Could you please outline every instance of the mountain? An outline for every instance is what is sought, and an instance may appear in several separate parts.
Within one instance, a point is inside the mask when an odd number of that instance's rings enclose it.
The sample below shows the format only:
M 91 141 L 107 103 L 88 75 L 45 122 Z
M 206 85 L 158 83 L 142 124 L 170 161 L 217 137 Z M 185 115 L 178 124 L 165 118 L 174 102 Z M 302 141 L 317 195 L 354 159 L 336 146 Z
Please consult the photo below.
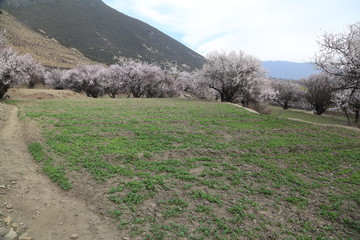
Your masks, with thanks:
M 263 67 L 267 70 L 268 74 L 268 76 L 272 78 L 287 79 L 297 80 L 309 77 L 311 75 L 319 72 L 319 71 L 315 69 L 314 65 L 311 63 L 301 63 L 285 61 L 262 61 L 262 63 Z
M 19 22 L 12 16 L 2 9 L 0 16 L 0 30 L 5 29 L 7 42 L 21 55 L 28 53 L 36 60 L 44 66 L 63 68 L 72 68 L 79 64 L 95 64 L 95 62 L 87 58 L 77 50 L 64 47 L 54 39 L 48 37 L 43 34 L 33 31 L 23 24 Z
M 189 69 L 201 68 L 205 60 L 203 57 L 182 44 L 151 26 L 143 22 L 125 15 L 115 10 L 108 6 L 100 0 L 0 0 L 0 6 L 26 25 L 37 31 L 47 35 L 55 39 L 65 46 L 71 48 L 76 48 L 87 57 L 93 60 L 110 64 L 116 62 L 119 57 L 139 59 L 143 61 L 165 64 L 175 60 L 180 68 Z

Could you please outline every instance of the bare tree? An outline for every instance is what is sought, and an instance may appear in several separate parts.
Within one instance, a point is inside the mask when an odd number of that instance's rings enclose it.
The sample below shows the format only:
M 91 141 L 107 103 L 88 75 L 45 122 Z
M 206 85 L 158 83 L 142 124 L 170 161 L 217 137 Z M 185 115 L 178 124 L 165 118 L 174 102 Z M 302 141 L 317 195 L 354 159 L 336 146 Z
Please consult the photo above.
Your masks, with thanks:
M 325 112 L 330 105 L 333 101 L 333 95 L 332 86 L 335 79 L 331 75 L 324 73 L 315 74 L 306 79 L 301 82 L 306 87 L 306 91 L 304 95 L 308 103 L 314 107 L 314 112 L 316 115 L 320 115 Z
M 253 56 L 247 55 L 241 51 L 238 52 L 232 51 L 228 53 L 224 51 L 220 52 L 214 51 L 207 56 L 207 61 L 202 69 L 205 79 L 208 83 L 208 86 L 219 93 L 221 101 L 228 102 L 243 102 L 246 106 L 247 101 L 254 100 L 249 96 L 253 96 L 254 91 L 257 86 L 256 82 L 264 76 L 265 72 L 263 69 L 259 60 Z

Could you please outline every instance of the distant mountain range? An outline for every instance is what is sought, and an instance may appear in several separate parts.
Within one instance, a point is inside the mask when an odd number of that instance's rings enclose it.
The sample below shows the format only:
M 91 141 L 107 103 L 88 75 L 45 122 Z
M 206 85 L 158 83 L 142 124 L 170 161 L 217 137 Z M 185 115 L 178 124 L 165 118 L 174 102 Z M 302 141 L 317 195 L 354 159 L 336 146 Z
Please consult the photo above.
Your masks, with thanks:
M 149 62 L 156 62 L 164 64 L 176 61 L 179 67 L 186 70 L 192 70 L 196 68 L 201 68 L 205 61 L 204 57 L 153 27 L 143 22 L 125 15 L 111 8 L 100 0 L 0 0 L 0 8 L 4 9 L 19 20 L 31 28 L 45 35 L 55 39 L 65 46 L 71 48 L 77 49 L 87 57 L 95 61 L 110 64 L 116 62 L 119 57 L 138 59 Z
M 262 61 L 262 65 L 267 71 L 269 77 L 273 78 L 298 80 L 309 77 L 311 75 L 319 72 L 319 71 L 315 69 L 314 65 L 311 63 L 301 63 L 285 61 Z

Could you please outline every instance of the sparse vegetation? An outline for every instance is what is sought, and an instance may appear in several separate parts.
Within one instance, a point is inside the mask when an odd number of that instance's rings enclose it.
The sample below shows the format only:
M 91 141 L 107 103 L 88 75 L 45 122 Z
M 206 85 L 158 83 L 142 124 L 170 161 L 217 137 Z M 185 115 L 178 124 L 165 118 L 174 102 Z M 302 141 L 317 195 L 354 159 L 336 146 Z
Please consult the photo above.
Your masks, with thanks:
M 278 239 L 356 239 L 359 234 L 359 148 L 360 138 L 358 132 L 340 128 L 316 126 L 266 115 L 254 114 L 232 105 L 214 102 L 179 99 L 86 99 L 15 102 L 20 108 L 21 116 L 37 121 L 45 139 L 28 146 L 35 159 L 51 159 L 39 161 L 44 166 L 50 163 L 51 171 L 44 170 L 53 180 L 66 189 L 72 187 L 71 191 L 84 190 L 91 186 L 92 194 L 105 197 L 97 199 L 103 212 L 112 217 L 120 229 L 139 239 L 262 239 L 272 237 Z
M 19 54 L 24 54 L 29 53 L 36 61 L 45 66 L 63 68 L 72 68 L 79 64 L 94 64 L 95 62 L 88 59 L 79 52 L 63 46 L 54 40 L 32 30 L 21 23 L 5 11 L 4 11 L 0 18 L 0 30 L 5 29 L 7 33 L 6 36 L 9 42 Z

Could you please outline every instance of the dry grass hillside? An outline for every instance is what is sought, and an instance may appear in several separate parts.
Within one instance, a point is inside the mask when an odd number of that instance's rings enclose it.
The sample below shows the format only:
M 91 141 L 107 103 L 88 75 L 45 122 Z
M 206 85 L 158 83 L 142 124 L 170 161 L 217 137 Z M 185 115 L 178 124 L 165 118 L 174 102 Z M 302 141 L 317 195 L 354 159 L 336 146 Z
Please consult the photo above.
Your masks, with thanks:
M 51 67 L 68 68 L 72 68 L 79 64 L 94 64 L 95 62 L 88 59 L 75 49 L 70 49 L 63 46 L 54 39 L 52 38 L 48 38 L 44 33 L 37 33 L 18 21 L 12 16 L 2 9 L 2 14 L 0 14 L 0 29 L 6 29 L 6 36 L 9 44 L 15 48 L 20 54 L 30 53 L 37 61 L 43 65 Z

